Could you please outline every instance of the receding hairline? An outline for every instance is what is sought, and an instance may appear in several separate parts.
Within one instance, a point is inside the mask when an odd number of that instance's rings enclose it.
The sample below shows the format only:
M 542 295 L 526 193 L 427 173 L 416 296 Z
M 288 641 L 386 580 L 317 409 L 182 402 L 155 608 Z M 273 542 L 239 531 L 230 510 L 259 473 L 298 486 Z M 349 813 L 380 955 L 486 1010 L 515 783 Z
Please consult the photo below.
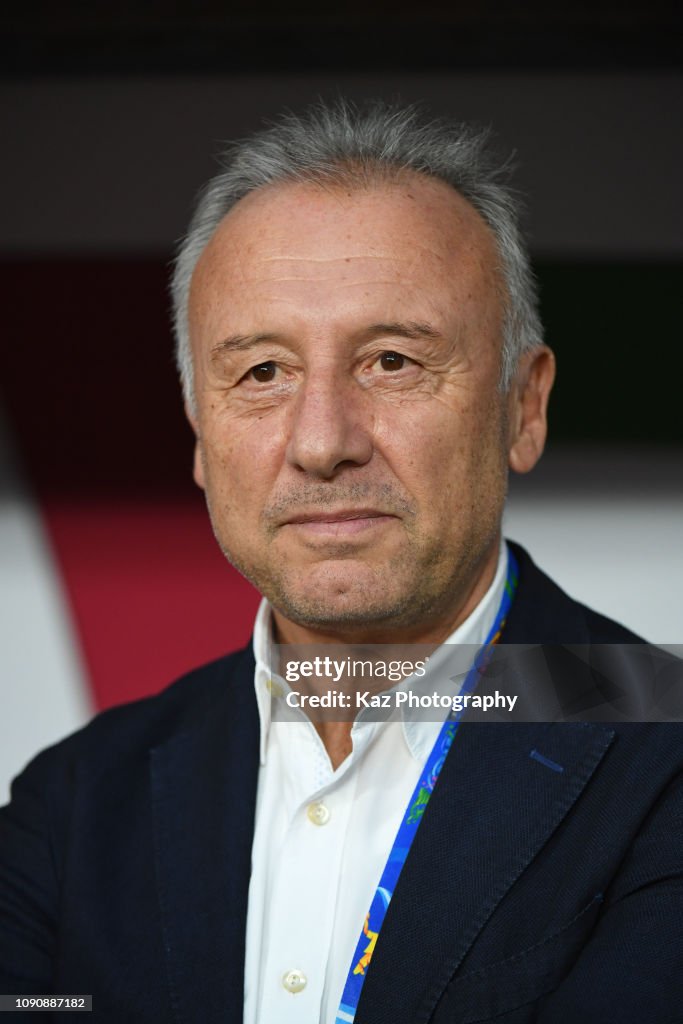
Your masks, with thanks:
M 505 303 L 508 298 L 508 289 L 495 232 L 473 203 L 462 192 L 439 176 L 406 167 L 375 164 L 375 174 L 364 164 L 361 169 L 363 173 L 356 177 L 356 164 L 339 164 L 338 172 L 321 174 L 317 172 L 287 176 L 250 190 L 234 202 L 217 224 L 196 259 L 191 276 L 188 297 L 191 306 L 194 278 L 218 234 L 227 228 L 231 220 L 254 205 L 259 205 L 289 192 L 317 192 L 323 195 L 339 196 L 341 201 L 361 195 L 413 186 L 426 186 L 445 196 L 453 197 L 458 207 L 476 224 L 486 242 L 488 251 L 485 255 L 492 261 L 490 267 L 500 302 Z
M 227 219 L 238 210 L 276 194 L 291 191 L 308 190 L 350 198 L 354 195 L 415 185 L 425 185 L 445 194 L 453 196 L 468 209 L 485 229 L 494 246 L 499 246 L 495 232 L 477 207 L 465 193 L 439 175 L 409 167 L 377 163 L 370 165 L 343 162 L 330 169 L 313 169 L 304 173 L 291 174 L 251 189 L 235 200 L 216 225 L 213 233 L 205 244 L 196 262 L 210 243 L 215 234 Z

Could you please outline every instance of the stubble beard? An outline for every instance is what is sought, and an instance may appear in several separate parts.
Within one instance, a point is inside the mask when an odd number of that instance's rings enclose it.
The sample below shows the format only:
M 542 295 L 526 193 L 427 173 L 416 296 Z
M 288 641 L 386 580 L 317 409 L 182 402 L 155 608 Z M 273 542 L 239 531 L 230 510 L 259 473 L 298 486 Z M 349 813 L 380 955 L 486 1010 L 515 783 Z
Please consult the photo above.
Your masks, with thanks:
M 427 549 L 420 547 L 413 536 L 399 554 L 376 566 L 365 564 L 353 580 L 348 571 L 338 570 L 331 565 L 327 573 L 319 565 L 292 569 L 270 562 L 255 563 L 240 556 L 225 541 L 214 524 L 215 535 L 224 556 L 270 603 L 283 617 L 301 627 L 320 632 L 337 632 L 349 640 L 370 640 L 374 632 L 385 633 L 409 629 L 413 632 L 420 623 L 427 625 L 449 617 L 449 609 L 456 618 L 460 595 L 466 601 L 481 562 L 500 536 L 498 522 L 484 531 L 478 530 L 462 540 L 455 558 L 449 553 L 450 569 L 446 566 L 442 547 L 435 543 Z M 306 577 L 315 574 L 315 583 L 306 585 Z

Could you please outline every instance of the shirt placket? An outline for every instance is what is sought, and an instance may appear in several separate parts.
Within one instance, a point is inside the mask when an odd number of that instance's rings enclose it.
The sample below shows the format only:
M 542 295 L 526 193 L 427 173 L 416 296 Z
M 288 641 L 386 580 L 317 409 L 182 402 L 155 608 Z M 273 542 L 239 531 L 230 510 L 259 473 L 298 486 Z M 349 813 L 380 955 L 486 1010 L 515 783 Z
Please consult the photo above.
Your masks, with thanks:
M 318 738 L 310 729 L 297 731 L 297 758 L 288 758 L 289 774 L 286 785 L 288 808 L 286 829 L 273 866 L 271 900 L 268 915 L 267 949 L 262 977 L 261 1006 L 263 1024 L 319 1024 L 330 951 L 334 933 L 338 890 L 345 840 L 355 795 L 357 774 L 350 763 L 341 777 L 335 778 Z

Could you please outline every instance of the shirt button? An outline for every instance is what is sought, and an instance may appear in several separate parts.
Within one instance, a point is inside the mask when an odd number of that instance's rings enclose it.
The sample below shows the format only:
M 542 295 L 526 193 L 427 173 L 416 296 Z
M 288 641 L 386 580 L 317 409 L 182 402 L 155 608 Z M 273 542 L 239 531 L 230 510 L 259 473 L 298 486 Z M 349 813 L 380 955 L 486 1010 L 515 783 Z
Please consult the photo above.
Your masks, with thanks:
M 282 980 L 283 987 L 288 991 L 295 994 L 303 990 L 307 983 L 306 975 L 300 970 L 296 969 L 292 969 L 284 974 Z
M 278 698 L 283 695 L 283 689 L 281 685 L 275 680 L 269 678 L 266 682 L 266 687 L 273 697 Z
M 307 810 L 307 815 L 309 819 L 314 825 L 321 826 L 327 824 L 331 817 L 331 813 L 328 807 L 323 802 L 315 802 L 308 805 Z

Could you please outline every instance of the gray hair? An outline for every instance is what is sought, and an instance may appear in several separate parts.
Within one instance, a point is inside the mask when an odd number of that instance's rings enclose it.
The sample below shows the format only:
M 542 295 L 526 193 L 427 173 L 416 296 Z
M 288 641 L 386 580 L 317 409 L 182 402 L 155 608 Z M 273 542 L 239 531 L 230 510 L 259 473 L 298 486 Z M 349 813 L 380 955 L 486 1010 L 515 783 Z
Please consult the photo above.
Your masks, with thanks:
M 500 161 L 491 151 L 489 131 L 460 123 L 424 119 L 417 107 L 394 107 L 378 101 L 361 110 L 342 99 L 331 106 L 321 102 L 301 115 L 286 114 L 270 127 L 245 140 L 229 145 L 220 157 L 221 170 L 202 190 L 189 229 L 178 250 L 171 286 L 176 342 L 176 358 L 186 400 L 194 408 L 194 384 L 188 322 L 188 300 L 192 275 L 200 257 L 223 218 L 236 203 L 251 191 L 273 184 L 290 181 L 367 188 L 410 171 L 436 178 L 450 185 L 475 208 L 494 234 L 500 263 L 498 268 L 506 296 L 502 335 L 501 389 L 508 389 L 521 354 L 542 344 L 543 334 L 538 309 L 536 285 L 518 223 L 521 210 L 520 199 L 507 183 L 510 172 L 510 161 Z

